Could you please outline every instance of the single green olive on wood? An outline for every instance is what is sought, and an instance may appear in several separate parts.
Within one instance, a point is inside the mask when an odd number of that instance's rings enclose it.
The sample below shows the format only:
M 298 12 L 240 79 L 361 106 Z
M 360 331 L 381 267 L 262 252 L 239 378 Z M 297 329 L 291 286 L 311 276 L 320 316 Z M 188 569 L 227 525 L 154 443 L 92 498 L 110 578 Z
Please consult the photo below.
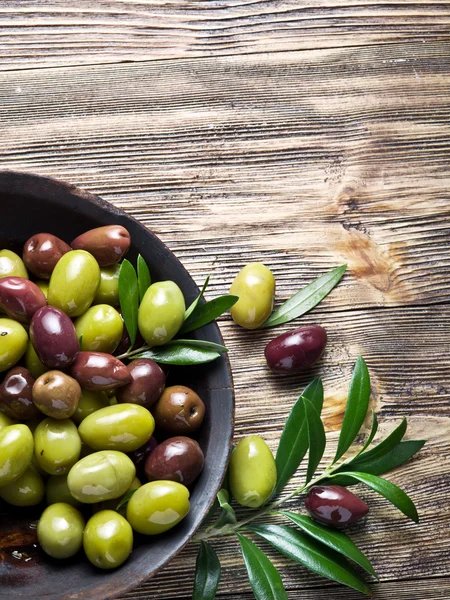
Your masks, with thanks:
M 82 315 L 77 318 L 74 324 L 78 339 L 80 340 L 80 349 L 83 351 L 89 351 L 111 353 L 116 349 L 121 339 L 124 327 L 122 318 L 118 312 L 113 307 L 106 304 L 93 305 Z
M 0 432 L 0 487 L 10 484 L 19 478 L 26 470 L 29 466 L 33 455 L 33 436 L 29 428 L 23 424 L 15 424 L 3 428 Z
M 126 516 L 133 529 L 138 532 L 147 535 L 157 535 L 170 529 L 180 522 L 189 512 L 189 490 L 182 484 L 172 481 L 161 480 L 148 483 L 142 486 L 133 494 L 128 503 Z
M 82 315 L 92 303 L 97 292 L 100 282 L 100 268 L 94 257 L 89 253 L 83 250 L 73 250 L 63 255 L 55 266 L 50 279 L 48 294 L 48 304 L 58 308 L 71 317 Z
M 131 526 L 125 518 L 117 512 L 110 510 L 103 510 L 93 515 L 87 523 L 83 536 L 83 545 L 85 553 L 88 559 L 93 565 L 102 569 L 110 569 L 115 568 L 124 563 L 131 553 L 133 544 L 133 534 Z
M 116 451 L 106 450 L 88 455 L 76 463 L 69 472 L 67 480 L 68 487 L 72 496 L 81 502 L 91 504 L 120 497 L 128 490 L 136 474 L 136 470 L 134 464 L 126 454 Z
M 233 451 L 231 456 L 229 469 L 230 485 L 232 494 L 238 504 L 252 508 L 259 508 L 269 499 L 276 485 L 277 472 L 274 458 L 269 448 L 264 440 L 258 436 L 249 436 L 242 439 Z
M 8 318 L 0 318 L 0 372 L 7 370 L 14 366 L 20 359 L 26 351 L 28 342 L 28 334 L 22 325 L 16 321 Z
M 20 256 L 13 252 L 7 249 L 3 249 L 5 250 L 0 250 L 0 278 L 11 276 L 22 277 L 28 280 L 28 274 L 25 265 Z
M 146 343 L 152 346 L 162 345 L 166 343 L 174 337 L 180 328 L 184 320 L 185 308 L 185 301 L 182 293 L 179 287 L 172 281 L 163 281 L 152 284 L 146 291 L 139 308 L 138 315 L 138 324 L 139 330 Z
M 83 533 L 85 525 L 84 519 L 80 511 L 71 505 L 66 503 L 55 503 L 46 508 L 40 517 L 37 528 L 38 541 L 45 552 L 53 558 L 62 559 L 68 558 L 74 555 L 81 549 L 83 540 Z
M 46 418 L 37 425 L 34 435 L 35 446 L 34 450 L 37 463 L 44 471 L 51 475 L 63 474 L 67 473 L 78 460 L 81 449 L 81 440 L 75 425 L 70 419 L 58 420 L 51 418 Z
M 109 267 L 102 267 L 100 270 L 100 284 L 94 299 L 94 304 L 107 304 L 113 306 L 119 306 L 119 287 L 118 287 L 120 268 L 120 264 L 118 263 Z
M 30 465 L 26 470 L 19 478 L 7 485 L 0 488 L 0 498 L 12 505 L 21 507 L 38 505 L 44 497 L 45 488 L 43 480 L 39 472 Z
M 271 271 L 263 263 L 250 263 L 241 270 L 236 277 L 230 289 L 230 293 L 239 296 L 239 299 L 230 311 L 233 319 L 237 324 L 247 329 L 255 329 L 261 326 L 268 318 L 273 310 L 273 306 L 275 293 L 275 280 Z
M 152 414 L 145 408 L 135 404 L 123 403 L 103 408 L 86 417 L 79 426 L 79 433 L 84 443 L 96 450 L 119 450 L 123 452 L 131 452 L 139 448 L 149 440 L 154 430 L 155 424 Z

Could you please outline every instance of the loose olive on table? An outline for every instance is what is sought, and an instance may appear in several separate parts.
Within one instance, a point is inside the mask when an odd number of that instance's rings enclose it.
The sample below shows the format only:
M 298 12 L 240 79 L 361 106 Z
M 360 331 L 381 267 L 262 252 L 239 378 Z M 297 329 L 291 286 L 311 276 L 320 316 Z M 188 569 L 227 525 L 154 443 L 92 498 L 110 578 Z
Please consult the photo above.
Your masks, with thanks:
M 275 338 L 266 345 L 265 352 L 265 356 L 267 363 L 271 370 L 277 373 L 294 373 L 305 369 L 313 365 L 321 356 L 324 352 L 327 340 L 326 330 L 322 327 L 317 325 L 309 325 L 285 333 Z
M 310 515 L 316 520 L 327 525 L 339 528 L 356 522 L 366 516 L 369 511 L 367 504 L 349 490 L 341 486 L 335 485 L 327 486 L 313 486 L 310 491 L 305 501 L 305 506 Z
M 271 314 L 273 307 L 275 292 L 275 280 L 271 271 L 263 263 L 250 263 L 241 270 L 236 277 L 230 289 L 230 293 L 237 295 L 239 299 L 230 311 L 233 319 L 237 324 L 247 329 L 255 329 L 261 326 Z

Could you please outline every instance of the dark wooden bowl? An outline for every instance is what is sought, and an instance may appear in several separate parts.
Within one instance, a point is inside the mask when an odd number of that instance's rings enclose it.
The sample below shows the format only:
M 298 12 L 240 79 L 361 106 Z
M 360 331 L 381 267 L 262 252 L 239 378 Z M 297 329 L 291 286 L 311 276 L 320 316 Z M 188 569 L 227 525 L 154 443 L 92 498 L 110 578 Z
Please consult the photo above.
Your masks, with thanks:
M 208 511 L 222 482 L 230 450 L 233 426 L 234 406 L 232 379 L 228 359 L 224 356 L 214 362 L 201 366 L 171 369 L 169 381 L 192 386 L 201 396 L 207 406 L 207 415 L 198 439 L 205 454 L 205 469 L 191 490 L 191 510 L 187 517 L 176 527 L 163 536 L 154 537 L 136 536 L 132 555 L 124 565 L 115 571 L 104 572 L 91 566 L 81 552 L 72 559 L 57 561 L 46 556 L 36 545 L 35 525 L 40 510 L 15 509 L 2 502 L 0 518 L 0 598 L 36 600 L 46 598 L 100 600 L 117 597 L 152 576 L 172 559 L 186 544 L 200 525 Z M 180 286 L 189 304 L 199 292 L 193 280 L 180 262 L 160 240 L 136 220 L 100 198 L 66 183 L 30 174 L 10 171 L 0 171 L 0 248 L 7 248 L 21 252 L 22 245 L 33 233 L 50 232 L 69 242 L 83 231 L 102 225 L 121 224 L 131 233 L 132 247 L 127 257 L 134 262 L 139 252 L 149 264 L 154 280 L 172 279 Z M 194 334 L 199 338 L 223 344 L 217 324 L 209 324 Z

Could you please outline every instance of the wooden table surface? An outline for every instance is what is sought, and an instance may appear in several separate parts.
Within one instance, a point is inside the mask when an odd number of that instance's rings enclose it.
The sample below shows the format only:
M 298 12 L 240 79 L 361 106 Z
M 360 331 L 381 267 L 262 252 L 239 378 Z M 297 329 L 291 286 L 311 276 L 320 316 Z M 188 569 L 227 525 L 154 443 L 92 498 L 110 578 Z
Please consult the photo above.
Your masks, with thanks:
M 364 487 L 359 492 L 373 507 L 368 523 L 354 529 L 353 537 L 373 562 L 381 581 L 373 584 L 375 599 L 450 599 L 450 400 L 450 5 L 449 1 L 361 0 L 345 4 L 335 0 L 78 0 L 2 0 L 0 4 L 0 166 L 61 178 L 98 194 L 137 217 L 175 251 L 199 284 L 211 272 L 210 296 L 226 292 L 239 268 L 249 261 L 262 261 L 275 272 L 279 301 L 338 263 L 348 262 L 349 270 L 340 286 L 301 323 L 320 323 L 328 329 L 329 345 L 319 366 L 301 376 L 275 377 L 266 370 L 262 349 L 274 331 L 244 332 L 225 317 L 219 322 L 230 353 L 236 388 L 236 439 L 253 432 L 264 436 L 274 450 L 285 419 L 297 394 L 314 375 L 322 376 L 326 389 L 325 415 L 330 459 L 336 442 L 352 366 L 358 354 L 365 356 L 373 379 L 372 404 L 379 413 L 382 435 L 408 415 L 408 438 L 429 440 L 419 456 L 389 477 L 413 496 L 422 518 L 417 526 Z M 190 546 L 157 576 L 122 599 L 190 599 L 196 548 Z M 324 581 L 267 550 L 280 570 L 290 599 L 356 600 L 361 595 Z M 225 571 L 217 597 L 229 600 L 252 598 L 234 540 L 216 545 Z

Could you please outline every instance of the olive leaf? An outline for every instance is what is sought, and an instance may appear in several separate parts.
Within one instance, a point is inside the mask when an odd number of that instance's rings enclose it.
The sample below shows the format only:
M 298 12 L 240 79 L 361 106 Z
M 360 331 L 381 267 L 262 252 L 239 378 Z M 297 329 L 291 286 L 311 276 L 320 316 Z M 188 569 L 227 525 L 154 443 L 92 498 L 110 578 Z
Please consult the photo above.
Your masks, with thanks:
M 185 320 L 190 316 L 195 309 L 197 307 L 198 303 L 203 296 L 209 282 L 210 276 L 211 275 L 208 275 L 205 281 L 199 294 L 191 304 L 186 310 L 185 312 L 184 319 Z
M 288 322 L 304 314 L 313 308 L 325 298 L 339 282 L 345 272 L 347 265 L 342 265 L 323 275 L 316 279 L 294 295 L 273 312 L 261 327 L 271 327 Z
M 118 511 L 129 502 L 129 501 L 138 488 L 134 488 L 134 489 L 129 490 L 121 499 L 116 508 L 116 511 Z
M 288 598 L 279 573 L 270 560 L 252 541 L 240 534 L 237 534 L 249 580 L 251 586 L 256 600 L 288 600 Z
M 378 422 L 376 413 L 372 410 L 372 420 L 371 429 L 368 437 L 365 443 L 361 449 L 355 456 L 356 457 L 363 453 L 369 446 L 373 440 L 377 432 L 378 428 Z
M 370 375 L 366 364 L 363 358 L 359 356 L 355 365 L 351 382 L 344 416 L 336 454 L 333 464 L 347 451 L 355 439 L 362 425 L 367 413 L 370 396 Z
M 279 514 L 289 519 L 302 530 L 302 531 L 356 563 L 373 576 L 377 577 L 373 567 L 367 558 L 347 535 L 341 531 L 326 526 L 319 523 L 306 515 L 302 515 L 286 511 L 279 511 Z
M 277 495 L 281 491 L 297 469 L 304 457 L 308 449 L 308 437 L 303 398 L 307 398 L 319 413 L 321 412 L 323 403 L 323 388 L 322 381 L 317 377 L 307 386 L 292 408 L 282 432 L 276 455 L 277 479 L 274 495 Z
M 202 304 L 198 304 L 188 318 L 184 322 L 178 334 L 190 332 L 203 326 L 213 321 L 222 314 L 228 310 L 238 301 L 239 297 L 234 295 L 224 295 Z
M 211 350 L 220 353 L 224 353 L 228 352 L 228 348 L 222 345 L 212 342 L 205 340 L 201 340 L 179 339 L 178 338 L 169 341 L 163 346 L 178 346 L 183 345 L 194 348 L 199 348 L 207 350 Z
M 136 339 L 138 324 L 139 292 L 138 281 L 135 269 L 127 259 L 124 259 L 121 264 L 118 284 L 120 305 L 124 322 L 130 338 L 130 348 L 134 345 Z
M 252 525 L 247 528 L 268 542 L 284 555 L 301 564 L 313 572 L 369 595 L 371 594 L 370 589 L 351 566 L 337 552 L 308 536 L 301 533 L 290 527 L 277 525 Z
M 324 427 L 320 416 L 315 407 L 307 398 L 303 398 L 304 403 L 307 427 L 309 452 L 306 482 L 309 482 L 312 478 L 319 464 L 324 452 L 326 445 L 326 439 Z
M 217 589 L 220 579 L 221 570 L 219 560 L 215 551 L 207 542 L 201 540 L 199 551 L 197 556 L 195 578 L 192 600 L 212 600 L 215 598 Z
M 417 523 L 419 520 L 417 510 L 413 502 L 409 497 L 402 489 L 388 481 L 379 477 L 365 473 L 357 472 L 348 472 L 344 471 L 341 475 L 353 478 L 369 487 L 387 499 L 410 519 Z
M 137 273 L 138 279 L 139 297 L 139 301 L 141 302 L 145 293 L 151 284 L 151 278 L 149 269 L 143 257 L 139 253 L 137 260 Z
M 372 449 L 368 451 L 362 453 L 358 455 L 360 459 L 375 460 L 378 458 L 383 456 L 391 450 L 400 443 L 406 432 L 407 426 L 407 422 L 405 417 L 398 427 L 386 438 Z
M 164 364 L 185 366 L 190 365 L 202 364 L 214 361 L 222 355 L 219 352 L 194 346 L 186 343 L 176 344 L 150 348 L 144 352 L 134 355 L 134 358 L 148 358 L 153 360 L 158 363 Z
M 227 490 L 222 488 L 217 495 L 217 498 L 220 506 L 225 512 L 226 517 L 225 521 L 229 523 L 236 523 L 237 521 L 234 509 L 233 509 L 229 503 L 230 501 L 230 495 Z

